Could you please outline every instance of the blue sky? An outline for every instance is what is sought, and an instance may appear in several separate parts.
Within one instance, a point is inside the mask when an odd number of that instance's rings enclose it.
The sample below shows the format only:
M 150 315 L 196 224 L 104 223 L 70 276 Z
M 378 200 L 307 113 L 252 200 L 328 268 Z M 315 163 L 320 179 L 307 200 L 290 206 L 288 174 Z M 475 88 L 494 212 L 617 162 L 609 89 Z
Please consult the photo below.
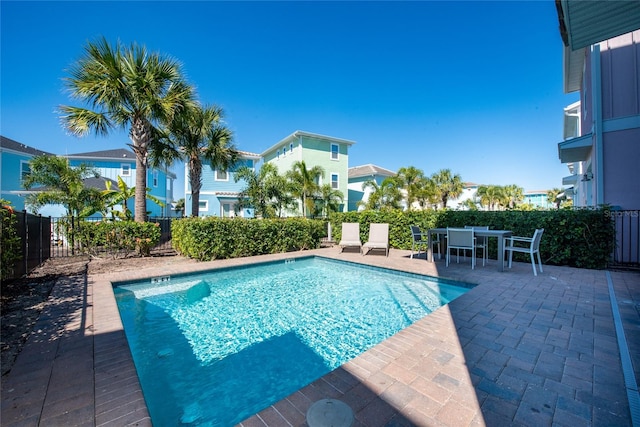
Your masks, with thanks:
M 128 2 L 1 1 L 0 133 L 9 138 L 58 155 L 125 147 L 128 142 L 127 134 L 119 131 L 106 138 L 68 136 L 62 128 L 55 110 L 60 104 L 77 104 L 66 95 L 62 82 L 70 65 L 80 58 L 86 43 L 104 35 L 110 42 L 137 43 L 180 61 L 201 102 L 223 106 L 238 149 L 259 153 L 298 129 L 356 141 L 349 153 L 350 166 L 372 163 L 395 171 L 402 166 L 416 166 L 428 175 L 447 167 L 468 182 L 503 185 L 516 184 L 528 191 L 560 187 L 562 177 L 570 173 L 557 157 L 557 144 L 562 138 L 562 108 L 578 99 L 578 95 L 562 93 L 562 47 L 553 0 L 526 1 L 324 2 L 180 2 L 158 1 Z M 184 179 L 180 176 L 176 198 L 182 197 Z

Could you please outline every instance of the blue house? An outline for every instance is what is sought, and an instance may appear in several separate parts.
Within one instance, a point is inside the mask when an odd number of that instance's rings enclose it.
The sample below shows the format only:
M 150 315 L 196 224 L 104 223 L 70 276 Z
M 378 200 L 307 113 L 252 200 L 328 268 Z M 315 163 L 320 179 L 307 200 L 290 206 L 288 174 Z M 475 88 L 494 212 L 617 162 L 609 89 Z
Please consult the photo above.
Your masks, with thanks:
M 24 188 L 22 184 L 23 177 L 30 173 L 29 162 L 33 157 L 41 155 L 52 155 L 51 153 L 45 152 L 28 146 L 6 137 L 0 135 L 0 198 L 9 201 L 15 210 L 25 210 L 25 198 L 28 193 Z
M 240 151 L 239 160 L 233 167 L 226 171 L 213 169 L 210 165 L 203 161 L 202 170 L 202 186 L 199 196 L 199 211 L 198 216 L 207 216 L 230 217 L 239 216 L 247 218 L 251 218 L 255 215 L 253 209 L 249 208 L 239 209 L 237 206 L 240 193 L 245 187 L 246 183 L 242 180 L 235 182 L 235 172 L 240 168 L 244 166 L 251 168 L 255 168 L 256 163 L 260 160 L 260 155 L 244 151 Z M 189 175 L 188 164 L 185 164 L 185 215 L 192 216 L 191 207 L 191 197 L 192 193 L 189 181 Z
M 129 188 L 136 187 L 136 161 L 134 152 L 124 149 L 113 149 L 109 150 L 73 154 L 65 156 L 69 161 L 71 166 L 78 166 L 83 163 L 95 169 L 102 178 L 117 182 L 119 176 Z M 165 217 L 172 216 L 173 188 L 173 183 L 176 178 L 175 174 L 165 169 L 149 168 L 147 170 L 147 188 L 149 188 L 149 194 L 163 202 L 164 208 L 147 199 L 146 209 L 150 217 Z M 134 197 L 127 201 L 127 206 L 135 216 Z M 118 189 L 113 184 L 111 189 Z

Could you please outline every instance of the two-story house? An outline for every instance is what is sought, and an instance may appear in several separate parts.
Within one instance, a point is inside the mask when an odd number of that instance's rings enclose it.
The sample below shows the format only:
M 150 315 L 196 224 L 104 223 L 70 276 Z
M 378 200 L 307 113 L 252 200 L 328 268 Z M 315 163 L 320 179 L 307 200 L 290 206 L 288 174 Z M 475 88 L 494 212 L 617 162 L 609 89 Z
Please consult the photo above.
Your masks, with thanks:
M 369 181 L 373 181 L 379 186 L 384 179 L 395 176 L 396 172 L 371 164 L 356 166 L 348 169 L 348 211 L 359 211 L 364 210 L 364 205 L 368 201 L 369 197 L 373 190 L 370 186 L 365 188 L 365 183 Z
M 348 179 L 348 149 L 356 142 L 348 140 L 298 130 L 289 135 L 266 150 L 260 155 L 264 163 L 272 163 L 277 167 L 279 174 L 283 174 L 292 169 L 294 162 L 303 161 L 308 169 L 318 165 L 325 170 L 325 177 L 320 179 L 319 185 L 329 183 L 333 189 L 340 191 L 344 196 L 340 211 L 346 211 L 349 204 Z M 299 212 L 291 212 L 290 213 L 298 216 Z
M 252 208 L 244 207 L 240 210 L 237 205 L 240 193 L 245 187 L 245 182 L 241 180 L 236 182 L 235 173 L 239 168 L 245 166 L 254 169 L 260 158 L 260 154 L 240 151 L 239 161 L 226 171 L 214 169 L 210 165 L 203 161 L 202 170 L 202 187 L 199 194 L 199 211 L 198 216 L 210 216 L 229 217 L 238 216 L 249 218 L 255 216 Z M 191 188 L 189 184 L 189 176 L 188 163 L 185 163 L 185 214 L 191 217 Z
M 626 210 L 640 210 L 637 170 L 640 163 L 640 29 L 640 2 L 584 2 L 557 0 L 558 13 L 564 44 L 564 93 L 579 92 L 580 100 L 564 108 L 564 140 L 558 144 L 560 162 L 567 164 L 572 175 L 563 178 L 563 184 L 573 186 L 573 200 L 575 206 L 581 207 L 607 204 Z
M 25 202 L 25 198 L 28 193 L 24 188 L 22 184 L 23 179 L 30 171 L 29 162 L 33 157 L 43 155 L 52 155 L 51 153 L 45 152 L 28 146 L 6 137 L 0 135 L 0 198 L 9 201 L 14 209 L 18 210 L 22 210 L 26 209 Z

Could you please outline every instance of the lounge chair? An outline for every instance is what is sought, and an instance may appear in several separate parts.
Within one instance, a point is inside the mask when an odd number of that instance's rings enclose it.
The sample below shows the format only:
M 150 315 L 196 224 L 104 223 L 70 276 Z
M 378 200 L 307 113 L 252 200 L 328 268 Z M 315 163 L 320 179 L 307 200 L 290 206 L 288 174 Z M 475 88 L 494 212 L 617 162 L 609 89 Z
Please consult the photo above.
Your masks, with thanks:
M 385 255 L 388 256 L 389 252 L 389 223 L 371 223 L 370 226 L 369 240 L 363 245 L 363 249 L 368 248 L 367 253 L 363 252 L 363 255 L 368 253 L 373 249 L 385 249 Z
M 342 232 L 341 239 L 339 243 L 342 253 L 345 247 L 358 247 L 361 254 L 362 252 L 362 243 L 360 239 L 360 232 L 359 223 L 342 223 Z

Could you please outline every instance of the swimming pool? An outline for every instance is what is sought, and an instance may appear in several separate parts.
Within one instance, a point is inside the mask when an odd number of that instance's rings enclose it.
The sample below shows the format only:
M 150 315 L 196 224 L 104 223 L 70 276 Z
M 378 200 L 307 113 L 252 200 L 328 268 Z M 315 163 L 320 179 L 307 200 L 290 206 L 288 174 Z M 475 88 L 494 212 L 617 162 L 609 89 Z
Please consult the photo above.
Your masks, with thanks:
M 241 267 L 237 267 L 190 275 L 157 278 L 127 283 L 114 283 L 116 299 L 148 408 L 154 425 L 233 425 L 298 390 L 469 290 L 469 285 L 424 276 L 316 257 L 308 257 Z

